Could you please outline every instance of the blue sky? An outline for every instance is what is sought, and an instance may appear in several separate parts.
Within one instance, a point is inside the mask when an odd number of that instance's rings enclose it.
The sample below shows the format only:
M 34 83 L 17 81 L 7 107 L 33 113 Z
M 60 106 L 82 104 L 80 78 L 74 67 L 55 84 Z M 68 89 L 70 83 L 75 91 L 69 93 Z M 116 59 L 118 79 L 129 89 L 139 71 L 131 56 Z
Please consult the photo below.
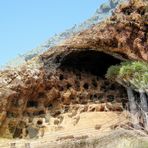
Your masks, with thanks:
M 59 33 L 71 27 L 75 24 L 79 24 L 92 15 L 99 6 L 101 4 L 105 1 L 103 0 L 0 0 L 0 65 L 2 65 L 17 55 L 25 52 L 36 47 L 45 41 L 50 37 L 56 33 Z

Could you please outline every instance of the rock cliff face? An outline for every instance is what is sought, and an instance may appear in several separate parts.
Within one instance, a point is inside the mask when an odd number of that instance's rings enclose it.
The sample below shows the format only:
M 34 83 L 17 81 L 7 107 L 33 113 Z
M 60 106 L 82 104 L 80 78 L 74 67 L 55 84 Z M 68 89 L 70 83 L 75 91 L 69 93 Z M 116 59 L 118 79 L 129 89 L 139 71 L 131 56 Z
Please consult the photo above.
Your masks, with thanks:
M 81 112 L 104 112 L 108 111 L 113 112 L 122 112 L 126 106 L 127 100 L 126 89 L 119 84 L 106 79 L 105 75 L 109 67 L 112 65 L 120 64 L 124 60 L 133 60 L 148 61 L 148 5 L 147 1 L 137 0 L 129 0 L 131 1 L 121 5 L 115 10 L 110 18 L 100 24 L 94 26 L 89 29 L 79 33 L 57 46 L 51 48 L 46 52 L 39 56 L 27 62 L 27 64 L 20 67 L 6 70 L 0 72 L 0 135 L 6 137 L 14 137 L 12 138 L 20 137 L 24 138 L 28 136 L 31 138 L 38 136 L 40 132 L 43 137 L 44 129 L 46 128 L 50 128 L 50 118 L 54 119 L 53 123 L 54 126 L 61 125 L 64 118 L 64 114 L 71 113 L 72 122 L 74 126 L 79 122 Z
M 87 51 L 75 52 L 68 55 L 59 63 L 61 64 L 56 64 L 58 58 L 53 58 L 53 64 L 45 64 L 43 68 L 42 64 L 37 67 L 27 67 L 29 66 L 22 67 L 18 70 L 14 69 L 15 70 L 1 72 L 1 86 L 0 90 L 1 94 L 1 100 L 0 104 L 1 108 L 1 114 L 0 118 L 1 122 L 1 126 L 0 131 L 2 136 L 15 138 L 18 137 L 26 137 L 27 135 L 31 138 L 36 137 L 38 133 L 40 128 L 46 127 L 47 128 L 51 126 L 47 125 L 50 123 L 50 118 L 54 118 L 54 125 L 59 124 L 61 117 L 63 121 L 64 114 L 71 113 L 71 118 L 79 115 L 79 113 L 88 112 L 119 112 L 123 111 L 123 105 L 125 106 L 127 99 L 126 93 L 124 88 L 115 82 L 111 82 L 104 77 L 105 74 L 108 67 L 112 64 L 120 63 L 120 60 L 116 59 L 111 56 L 96 51 L 88 50 Z M 102 64 L 102 60 L 108 60 L 109 63 Z M 74 116 L 73 111 L 75 111 Z
M 70 48 L 83 49 L 93 49 L 100 50 L 107 53 L 118 55 L 125 59 L 129 59 L 140 60 L 148 61 L 148 34 L 147 36 L 148 28 L 148 19 L 147 21 L 148 15 L 148 5 L 146 1 L 144 2 L 140 0 L 131 0 L 130 2 L 126 2 L 118 7 L 113 13 L 111 17 L 107 20 L 106 21 L 87 30 L 80 33 L 67 41 L 66 40 L 64 45 Z

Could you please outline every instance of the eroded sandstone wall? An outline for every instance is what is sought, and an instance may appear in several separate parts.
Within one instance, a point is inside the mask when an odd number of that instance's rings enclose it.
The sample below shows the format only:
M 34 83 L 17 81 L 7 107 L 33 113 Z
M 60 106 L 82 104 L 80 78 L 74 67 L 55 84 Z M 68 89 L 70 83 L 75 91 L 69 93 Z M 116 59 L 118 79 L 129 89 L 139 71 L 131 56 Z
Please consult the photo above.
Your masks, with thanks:
M 74 37 L 66 41 L 61 45 L 52 48 L 40 56 L 35 58 L 32 60 L 27 62 L 24 66 L 14 69 L 5 70 L 0 72 L 0 124 L 0 132 L 2 136 L 9 137 L 23 137 L 23 133 L 27 134 L 26 129 L 31 133 L 33 132 L 38 133 L 39 128 L 41 128 L 44 120 L 47 116 L 49 114 L 54 117 L 58 117 L 63 112 L 67 111 L 72 107 L 79 109 L 74 104 L 87 104 L 82 111 L 104 111 L 108 110 L 115 111 L 122 111 L 123 107 L 122 101 L 126 99 L 126 94 L 124 88 L 115 82 L 111 82 L 102 77 L 98 77 L 91 73 L 84 71 L 69 69 L 64 70 L 60 68 L 61 63 L 65 57 L 74 52 L 84 51 L 84 55 L 89 50 L 98 52 L 102 51 L 115 57 L 122 60 L 129 59 L 148 61 L 148 38 L 147 33 L 148 29 L 147 20 L 147 1 L 141 1 L 132 0 L 128 3 L 123 4 L 118 8 L 117 8 L 110 19 L 89 29 L 78 34 Z M 92 108 L 89 104 L 91 102 L 96 104 Z M 105 61 L 101 59 L 103 66 Z M 32 119 L 36 117 L 35 121 Z M 99 70 L 99 67 L 95 68 Z
M 96 25 L 93 27 L 78 34 L 70 39 L 65 41 L 66 42 L 62 44 L 62 46 L 66 46 L 70 48 L 77 48 L 84 49 L 88 48 L 100 50 L 109 53 L 113 55 L 118 55 L 118 57 L 123 57 L 121 58 L 126 59 L 141 60 L 148 61 L 148 2 L 143 0 L 131 0 L 128 2 L 124 2 L 113 12 L 111 17 L 105 21 L 100 24 Z
M 62 114 L 67 113 L 72 113 L 72 117 L 77 112 L 81 113 L 84 112 L 100 112 L 113 111 L 121 112 L 126 105 L 127 99 L 126 93 L 124 88 L 116 83 L 105 79 L 104 74 L 101 73 L 101 69 L 97 71 L 98 73 L 94 74 L 90 66 L 86 65 L 86 61 L 87 62 L 91 63 L 93 58 L 89 59 L 83 58 L 90 56 L 82 52 L 81 54 L 83 61 L 79 62 L 77 67 L 71 64 L 71 58 L 67 58 L 68 60 L 56 68 L 51 72 L 47 71 L 47 67 L 44 69 L 40 67 L 33 68 L 23 67 L 18 71 L 6 71 L 2 73 L 1 77 L 1 81 L 5 81 L 6 84 L 1 86 L 1 114 L 0 118 L 1 124 L 0 132 L 2 136 L 7 137 L 20 138 L 24 138 L 28 136 L 32 138 L 38 135 L 39 130 L 42 128 L 49 127 L 44 125 L 49 123 L 51 117 L 55 118 L 54 125 L 62 123 L 63 119 Z M 95 68 L 99 68 L 98 66 L 94 67 L 92 63 L 93 71 Z M 74 54 L 74 58 L 77 58 L 77 54 Z M 70 62 L 69 68 L 66 64 Z M 80 64 L 85 63 L 80 68 Z M 94 55 L 97 53 L 93 51 Z M 101 59 L 102 54 L 100 54 Z

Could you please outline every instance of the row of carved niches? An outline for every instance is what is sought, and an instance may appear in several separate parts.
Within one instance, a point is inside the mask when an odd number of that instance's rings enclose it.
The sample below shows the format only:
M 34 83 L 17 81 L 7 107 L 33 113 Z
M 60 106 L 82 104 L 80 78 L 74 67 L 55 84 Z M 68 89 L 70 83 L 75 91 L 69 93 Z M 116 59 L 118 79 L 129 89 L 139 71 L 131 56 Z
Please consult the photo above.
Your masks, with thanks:
M 98 112 L 117 111 L 121 112 L 126 105 L 127 99 L 126 93 L 124 88 L 116 83 L 109 82 L 107 79 L 81 71 L 65 70 L 58 69 L 55 73 L 51 74 L 46 81 L 46 87 L 44 91 L 38 92 L 37 91 L 36 95 L 29 98 L 24 98 L 24 103 L 27 99 L 25 106 L 21 107 L 21 100 L 16 98 L 12 99 L 11 106 L 7 112 L 6 117 L 7 115 L 4 128 L 8 129 L 7 132 L 8 136 L 16 138 L 17 137 L 21 138 L 25 137 L 25 135 L 29 134 L 29 137 L 32 138 L 38 135 L 39 130 L 41 130 L 44 126 L 50 122 L 50 117 L 59 119 L 57 122 L 62 122 L 61 114 L 72 112 L 74 111 L 79 113 L 86 112 Z M 23 112 L 21 110 L 24 108 Z

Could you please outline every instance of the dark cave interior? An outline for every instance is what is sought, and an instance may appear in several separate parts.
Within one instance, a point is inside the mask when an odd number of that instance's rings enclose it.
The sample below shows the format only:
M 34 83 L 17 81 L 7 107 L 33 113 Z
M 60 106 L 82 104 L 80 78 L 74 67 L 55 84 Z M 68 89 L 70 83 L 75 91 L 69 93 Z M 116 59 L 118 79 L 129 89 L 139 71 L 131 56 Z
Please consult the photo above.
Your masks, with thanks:
M 74 71 L 76 70 L 81 72 L 81 71 L 93 74 L 94 75 L 96 75 L 100 77 L 104 77 L 106 73 L 108 68 L 112 65 L 116 65 L 121 63 L 121 60 L 114 57 L 110 55 L 105 53 L 92 50 L 89 50 L 85 51 L 78 51 L 72 52 L 66 56 L 64 58 L 61 63 L 60 68 L 62 69 L 66 69 Z

